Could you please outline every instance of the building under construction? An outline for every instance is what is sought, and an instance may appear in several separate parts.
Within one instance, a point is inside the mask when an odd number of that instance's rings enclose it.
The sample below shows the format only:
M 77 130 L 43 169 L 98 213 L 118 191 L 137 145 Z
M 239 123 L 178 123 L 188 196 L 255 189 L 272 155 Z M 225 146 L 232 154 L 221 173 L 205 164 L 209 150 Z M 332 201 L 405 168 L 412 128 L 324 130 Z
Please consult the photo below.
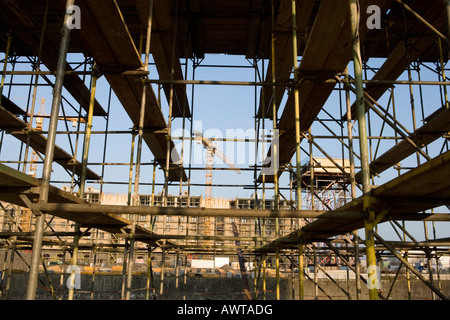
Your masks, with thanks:
M 450 154 L 449 147 L 450 117 L 446 73 L 450 50 L 450 1 L 438 0 L 251 0 L 247 1 L 171 0 L 96 1 L 78 0 L 0 0 L 1 105 L 0 110 L 0 265 L 2 297 L 14 298 L 15 278 L 26 276 L 22 299 L 40 299 L 43 290 L 49 299 L 78 299 L 84 289 L 95 300 L 95 279 L 117 270 L 121 284 L 120 299 L 133 299 L 141 289 L 147 299 L 193 298 L 211 291 L 198 285 L 187 291 L 190 277 L 207 277 L 216 286 L 232 274 L 239 278 L 239 285 L 220 299 L 334 299 L 331 290 L 338 288 L 340 299 L 446 299 L 450 296 L 449 257 Z M 230 263 L 208 270 L 193 270 L 194 265 L 224 257 Z M 89 290 L 70 283 L 90 274 Z M 61 281 L 56 284 L 50 267 L 59 266 Z M 404 296 L 394 294 L 398 287 L 408 288 Z M 342 270 L 346 281 L 337 278 Z M 418 288 L 426 293 L 418 298 Z

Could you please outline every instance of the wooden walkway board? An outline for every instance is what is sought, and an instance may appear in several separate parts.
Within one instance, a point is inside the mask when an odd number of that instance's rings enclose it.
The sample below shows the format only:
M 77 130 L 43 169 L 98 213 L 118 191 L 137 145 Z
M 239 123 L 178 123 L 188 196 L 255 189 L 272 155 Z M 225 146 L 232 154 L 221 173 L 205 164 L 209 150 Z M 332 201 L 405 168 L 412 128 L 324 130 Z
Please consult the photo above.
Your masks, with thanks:
M 428 29 L 422 22 L 415 20 L 413 25 L 410 30 L 410 34 L 417 34 L 410 39 L 408 51 L 404 42 L 400 42 L 390 53 L 386 60 L 371 80 L 397 80 L 407 69 L 410 62 L 422 57 L 430 51 L 430 48 L 436 45 L 436 36 L 433 36 L 433 32 Z M 425 20 L 430 22 L 437 30 L 446 30 L 446 19 L 440 10 L 435 10 L 438 5 L 436 0 L 432 0 L 433 3 L 428 6 L 426 11 L 421 15 Z M 392 86 L 367 84 L 365 90 L 372 98 L 376 100 L 380 99 L 383 95 Z M 356 119 L 356 105 L 353 103 L 351 110 L 352 119 Z M 347 120 L 347 114 L 343 114 L 342 120 Z M 429 35 L 428 37 L 423 35 Z
M 173 30 L 175 26 L 175 19 L 171 14 L 169 1 L 155 1 L 153 5 L 153 13 L 151 43 L 150 50 L 157 69 L 160 80 L 171 80 L 172 58 L 173 55 L 173 80 L 184 80 L 184 77 L 176 43 L 174 52 Z M 177 117 L 183 117 L 183 113 L 187 119 L 191 116 L 185 85 L 174 85 L 173 106 L 172 116 Z M 135 0 L 136 7 L 142 26 L 146 26 L 149 6 L 149 1 L 143 0 Z M 163 87 L 168 104 L 170 102 L 171 84 L 164 84 Z M 180 28 L 179 22 L 178 27 Z
M 9 99 L 6 96 L 2 95 L 1 106 L 7 110 L 8 111 L 15 115 L 25 115 L 25 111 Z
M 390 197 L 394 198 L 399 197 L 420 197 L 426 200 L 426 198 L 442 198 L 444 199 L 450 197 L 450 151 L 447 152 L 407 172 L 401 176 L 373 190 L 373 195 L 376 197 Z M 422 206 L 417 206 L 417 211 L 430 209 L 425 202 Z
M 39 180 L 0 163 L 0 201 L 3 201 L 24 207 L 28 207 L 19 196 L 24 195 L 33 203 L 39 199 L 40 188 L 40 184 Z M 80 223 L 84 227 L 94 227 L 108 232 L 115 233 L 130 232 L 131 221 L 123 218 L 117 215 L 105 213 L 88 213 L 90 214 L 75 213 L 61 211 L 52 213 L 52 214 L 61 218 Z M 53 186 L 50 186 L 49 195 L 49 203 L 61 203 L 88 204 L 86 201 L 70 193 L 61 190 Z M 155 234 L 144 228 L 140 227 L 136 231 L 137 235 L 150 235 Z M 143 242 L 148 242 L 144 238 Z M 149 242 L 153 243 L 154 239 Z
M 348 3 L 344 1 L 342 3 L 334 2 L 322 2 L 320 7 L 303 56 L 300 66 L 300 71 L 306 71 L 310 72 L 314 70 L 318 72 L 323 71 L 325 67 L 336 70 L 340 67 L 342 71 L 348 63 L 350 59 L 340 55 L 341 60 L 338 65 L 327 65 L 328 56 L 333 53 L 333 45 L 342 46 L 342 43 L 336 43 L 338 36 L 337 30 L 350 34 L 348 27 L 344 26 L 348 13 Z M 334 88 L 334 84 L 314 83 L 302 83 L 299 88 L 300 94 L 300 108 L 301 116 L 300 118 L 302 131 L 308 129 L 312 123 Z M 284 133 L 280 135 L 280 143 L 279 160 L 280 168 L 278 175 L 282 174 L 284 165 L 290 162 L 295 152 L 295 135 Z M 279 129 L 288 132 L 293 132 L 295 124 L 294 107 L 294 98 L 292 92 L 289 96 L 279 122 Z M 334 38 L 328 38 L 326 49 L 321 38 L 327 32 L 334 32 Z M 265 175 L 266 182 L 273 182 L 273 175 Z M 327 20 L 327 24 L 319 24 L 318 21 Z M 317 57 L 321 63 L 317 64 L 313 58 Z M 334 64 L 336 64 L 335 59 L 330 59 Z M 271 156 L 271 148 L 267 154 Z M 262 181 L 262 176 L 260 176 L 258 181 Z M 345 2 L 346 5 L 341 5 Z
M 441 108 L 439 113 L 438 113 L 420 128 L 410 135 L 410 139 L 416 143 L 416 145 L 423 147 L 431 143 L 450 131 L 450 110 L 446 110 L 445 108 Z M 378 174 L 388 169 L 402 160 L 415 153 L 416 149 L 409 143 L 405 140 L 403 140 L 373 161 L 370 165 L 371 171 Z M 355 175 L 356 182 L 360 182 L 361 178 L 361 172 L 357 172 Z
M 141 59 L 121 14 L 120 10 L 114 2 L 78 1 L 83 13 L 82 18 L 82 23 L 85 27 L 73 32 L 101 68 L 106 68 L 110 67 L 117 68 L 138 69 L 143 67 Z M 142 87 L 141 76 L 134 75 L 106 74 L 105 77 L 135 126 L 139 128 L 139 116 L 141 107 Z M 154 130 L 162 130 L 167 129 L 167 124 L 152 87 L 148 86 L 144 123 L 145 129 Z M 154 155 L 157 162 L 165 168 L 167 148 L 167 133 L 146 133 L 143 138 Z M 171 167 L 176 169 L 169 169 L 169 177 L 171 181 L 187 180 L 186 173 L 177 165 L 171 162 Z M 172 151 L 175 144 L 171 140 L 170 147 Z
M 275 64 L 276 78 L 278 82 L 289 82 L 291 75 L 293 63 L 292 28 L 292 4 L 290 0 L 282 0 L 280 6 L 276 22 L 275 33 L 276 37 L 275 44 Z M 297 2 L 297 28 L 299 33 L 305 32 L 308 23 L 315 4 L 315 0 L 309 0 L 305 1 Z M 260 119 L 263 115 L 263 109 L 265 108 L 264 113 L 264 117 L 270 119 L 272 118 L 273 91 L 271 86 L 264 86 L 261 90 L 260 104 L 257 116 Z M 278 110 L 286 90 L 285 86 L 276 86 L 276 109 Z M 273 60 L 271 58 L 267 67 L 265 82 L 272 83 L 272 66 Z M 303 45 L 300 40 L 299 49 Z
M 389 210 L 386 219 L 389 219 L 389 213 L 396 213 L 397 217 L 403 214 L 417 213 L 444 205 L 448 205 L 450 200 L 450 150 L 393 180 L 372 190 L 372 195 L 381 202 L 373 204 L 374 211 L 378 214 L 385 209 Z M 328 219 L 317 219 L 302 228 L 263 247 L 259 250 L 275 250 L 276 244 L 290 246 L 297 245 L 299 241 L 306 243 L 317 241 L 327 241 L 331 237 L 338 235 L 345 234 L 364 227 L 364 222 L 362 198 L 359 198 L 334 211 L 326 213 L 331 217 Z M 354 211 L 354 215 L 349 214 L 348 211 Z M 420 200 L 414 201 L 410 200 L 415 198 Z M 433 201 L 427 201 L 427 199 L 433 199 Z
M 300 73 L 308 77 L 316 75 L 327 78 L 331 77 L 338 73 L 343 72 L 352 58 L 352 48 L 348 1 L 328 1 L 321 3 L 319 10 L 299 67 Z M 300 127 L 303 132 L 309 129 L 331 94 L 336 84 L 331 83 L 304 82 L 299 86 L 300 96 Z M 294 98 L 293 92 L 291 91 L 279 122 L 279 129 L 283 132 L 280 136 L 279 164 L 280 164 L 279 176 L 283 173 L 285 165 L 289 163 L 295 153 L 295 121 Z M 364 38 L 368 30 L 365 22 L 366 13 L 361 12 L 360 37 Z M 265 175 L 266 182 L 274 182 L 274 175 Z M 379 0 L 371 3 L 383 7 L 385 0 Z M 365 7 L 366 1 L 361 1 L 361 7 Z M 261 174 L 257 181 L 262 182 Z M 268 156 L 272 155 L 269 149 Z
M 27 127 L 27 123 L 18 118 L 0 105 L 0 129 L 6 130 L 8 132 L 13 136 L 24 143 L 27 143 L 28 136 L 25 131 Z M 55 145 L 54 156 L 54 161 L 69 171 L 73 172 L 79 176 L 81 175 L 82 167 L 80 161 L 73 161 L 73 157 L 61 148 Z M 34 149 L 35 151 L 45 155 L 45 151 L 47 143 L 47 138 L 43 135 L 39 133 L 30 134 L 30 147 Z M 91 170 L 87 169 L 86 178 L 89 180 L 99 180 L 101 177 Z M 5 98 L 2 98 L 2 103 L 9 101 Z
M 14 47 L 18 47 L 32 55 L 38 56 L 40 41 L 40 33 L 41 27 L 28 10 L 34 10 L 28 5 L 22 4 L 22 1 L 1 1 L 0 19 L 10 26 L 14 26 L 13 30 L 14 36 L 12 44 Z M 78 75 L 65 75 L 64 87 L 81 106 L 84 110 L 89 111 L 90 92 L 82 80 Z M 59 51 L 59 42 L 55 43 L 46 36 L 44 42 L 45 46 L 42 55 L 42 63 L 51 71 L 56 71 L 57 67 Z M 94 108 L 94 116 L 106 116 L 106 113 L 98 101 L 95 101 Z M 66 71 L 74 71 L 70 65 L 66 65 Z M 45 2 L 42 6 L 42 12 L 44 12 L 45 6 Z

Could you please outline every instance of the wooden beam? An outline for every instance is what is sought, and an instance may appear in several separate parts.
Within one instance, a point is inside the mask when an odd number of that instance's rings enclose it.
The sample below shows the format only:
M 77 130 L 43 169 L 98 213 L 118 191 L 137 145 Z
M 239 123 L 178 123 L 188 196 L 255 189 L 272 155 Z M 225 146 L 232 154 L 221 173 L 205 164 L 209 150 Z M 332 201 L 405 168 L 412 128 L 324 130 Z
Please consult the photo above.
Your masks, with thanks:
M 392 51 L 386 60 L 373 77 L 372 80 L 396 80 L 402 75 L 410 64 L 427 53 L 430 48 L 435 45 L 435 37 L 424 35 L 433 33 L 429 30 L 420 21 L 416 21 L 409 31 L 417 35 L 409 39 L 409 46 L 407 51 L 405 42 L 401 41 Z M 423 13 L 423 17 L 439 30 L 445 29 L 446 25 L 445 15 L 441 12 L 436 10 L 435 6 L 427 6 L 427 10 Z M 366 91 L 370 96 L 376 100 L 380 99 L 383 95 L 391 86 L 371 85 L 370 84 L 366 86 Z M 356 113 L 356 106 L 353 104 L 351 109 L 352 119 L 355 119 Z M 344 114 L 341 120 L 346 120 L 348 115 Z
M 154 4 L 154 24 L 152 36 L 151 51 L 161 80 L 171 80 L 172 56 L 172 52 L 174 44 L 174 33 L 179 31 L 174 29 L 175 24 L 171 15 L 170 4 L 168 1 L 156 1 Z M 185 117 L 190 118 L 190 112 L 185 85 L 174 85 L 174 102 L 172 114 L 175 117 L 183 117 L 183 107 Z M 173 68 L 174 71 L 173 80 L 184 80 L 184 77 L 177 48 L 176 47 Z M 148 1 L 142 0 L 135 0 L 136 4 L 142 24 L 146 24 L 148 13 Z M 168 104 L 170 103 L 170 85 L 166 83 L 163 87 Z
M 393 180 L 372 190 L 372 209 L 377 213 L 383 212 L 387 213 L 378 223 L 390 220 L 425 221 L 450 221 L 450 214 L 440 214 L 433 217 L 433 214 L 425 214 L 420 212 L 440 206 L 449 204 L 450 191 L 450 150 Z M 300 242 L 307 243 L 317 241 L 326 241 L 331 237 L 348 233 L 364 227 L 363 198 L 361 197 L 334 211 L 328 212 L 309 224 L 276 241 L 261 248 L 261 251 L 268 250 L 274 250 L 277 244 L 289 242 L 296 245 Z M 405 197 L 425 199 L 423 201 L 404 201 Z M 427 203 L 426 199 L 433 199 Z
M 21 120 L 4 108 L 0 106 L 0 128 L 7 131 L 11 132 L 11 135 L 26 144 L 29 138 L 30 147 L 41 154 L 45 154 L 45 150 L 47 142 L 47 138 L 43 135 L 35 132 L 29 136 L 26 131 L 28 127 L 27 123 Z M 71 172 L 73 172 L 79 176 L 81 175 L 81 163 L 61 148 L 59 146 L 55 146 L 54 157 L 54 161 L 59 164 L 64 168 Z M 87 180 L 99 180 L 101 177 L 91 170 L 89 168 L 86 175 Z M 1 100 L 4 101 L 8 101 L 6 97 Z
M 450 110 L 441 108 L 439 112 L 420 128 L 413 132 L 409 137 L 412 141 L 422 148 L 431 143 L 450 131 Z M 370 165 L 371 171 L 378 174 L 383 172 L 407 157 L 415 153 L 416 149 L 408 142 L 403 140 L 373 161 Z M 355 176 L 355 181 L 360 182 L 361 174 L 359 171 Z
M 40 182 L 39 180 L 21 172 L 4 165 L 0 163 L 0 200 L 21 206 L 26 208 L 27 206 L 19 195 L 25 195 L 32 203 L 39 199 L 40 189 Z M 75 212 L 65 212 L 55 212 L 51 214 L 62 218 L 77 222 L 85 226 L 92 226 L 105 231 L 115 233 L 121 233 L 123 230 L 127 231 L 132 222 L 117 215 L 103 212 L 98 212 L 85 215 Z M 88 204 L 86 201 L 73 194 L 63 191 L 53 186 L 50 186 L 49 193 L 49 199 L 52 203 L 84 205 Z M 138 235 L 147 235 L 152 234 L 152 232 L 138 225 L 135 233 Z M 37 208 L 30 208 L 36 211 Z
M 100 68 L 116 67 L 138 69 L 143 66 L 137 50 L 119 8 L 112 2 L 100 3 L 89 1 L 81 1 L 77 4 L 82 8 L 82 23 L 85 27 L 79 30 L 74 30 L 74 34 L 78 37 L 85 49 L 95 60 Z M 105 77 L 129 116 L 133 124 L 138 127 L 141 104 L 142 88 L 142 77 L 138 75 L 105 74 Z M 150 85 L 148 89 L 144 124 L 145 128 L 160 129 L 167 129 L 167 124 L 153 89 Z M 158 163 L 165 165 L 168 133 L 144 133 L 144 140 L 150 149 Z M 177 165 L 171 162 L 171 169 L 168 176 L 171 181 L 187 180 L 186 172 Z M 171 140 L 171 151 L 175 145 Z M 110 24 L 115 26 L 110 28 Z
M 19 42 L 36 56 L 38 55 L 40 43 L 40 35 L 35 32 L 30 32 L 30 30 L 36 31 L 41 29 L 39 25 L 23 5 L 17 1 L 2 1 L 2 10 L 0 10 L 0 17 L 5 23 L 11 27 L 15 36 L 13 41 Z M 73 74 L 65 76 L 64 87 L 81 106 L 84 110 L 89 111 L 89 104 L 90 92 L 78 75 Z M 58 46 L 52 43 L 52 41 L 46 36 L 44 40 L 45 46 L 45 50 L 43 50 L 41 59 L 44 65 L 51 71 L 55 71 L 57 67 L 58 57 Z M 94 108 L 94 116 L 106 116 L 106 113 L 98 101 L 95 101 Z M 74 71 L 67 63 L 65 71 Z M 15 30 L 17 25 L 22 29 Z
M 343 71 L 352 58 L 350 22 L 348 15 L 348 1 L 336 2 L 321 2 L 314 26 L 309 37 L 299 69 L 301 74 L 309 77 L 315 74 L 324 79 Z M 315 82 L 303 82 L 299 84 L 300 98 L 300 126 L 302 131 L 307 131 L 314 121 L 335 87 L 335 83 Z M 279 156 L 280 166 L 278 177 L 282 174 L 286 164 L 290 162 L 295 152 L 294 124 L 294 95 L 290 94 L 288 98 L 279 123 L 279 128 L 281 132 Z M 368 30 L 364 19 L 367 15 L 363 9 L 360 27 L 360 35 L 363 39 Z M 274 175 L 265 175 L 266 182 L 273 182 Z M 382 5 L 385 0 L 377 0 L 374 4 Z M 367 1 L 361 1 L 361 8 L 365 8 Z M 257 181 L 262 182 L 261 174 Z M 329 41 L 322 41 L 326 36 Z M 268 153 L 269 158 L 271 154 L 271 148 Z
M 290 82 L 291 73 L 293 69 L 292 60 L 293 51 L 292 46 L 292 7 L 291 0 L 283 0 L 280 4 L 279 12 L 277 17 L 275 33 L 276 34 L 275 53 L 275 62 L 276 78 L 278 82 Z M 300 34 L 305 33 L 315 2 L 315 0 L 297 1 L 297 29 Z M 270 119 L 272 114 L 271 110 L 272 104 L 272 88 L 268 86 L 264 86 L 261 91 L 261 96 L 264 95 L 264 97 L 260 97 L 260 105 L 258 110 L 257 117 L 262 118 L 262 108 L 265 108 L 265 117 Z M 278 110 L 287 87 L 280 86 L 276 88 L 276 105 Z M 267 68 L 265 82 L 272 83 L 272 60 L 270 60 Z M 300 40 L 300 46 L 303 44 Z M 262 104 L 264 100 L 264 105 Z

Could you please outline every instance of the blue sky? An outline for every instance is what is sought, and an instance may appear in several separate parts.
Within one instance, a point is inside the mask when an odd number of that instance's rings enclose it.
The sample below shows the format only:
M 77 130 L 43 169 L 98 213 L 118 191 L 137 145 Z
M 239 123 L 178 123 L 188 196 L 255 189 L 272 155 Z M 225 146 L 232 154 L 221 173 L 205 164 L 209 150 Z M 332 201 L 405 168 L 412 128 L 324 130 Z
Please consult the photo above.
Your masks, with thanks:
M 196 85 L 194 92 L 194 125 L 208 136 L 224 137 L 227 132 L 250 133 L 254 131 L 255 100 L 259 107 L 259 87 L 255 97 L 255 88 L 248 86 L 222 86 Z M 242 57 L 219 55 L 209 55 L 201 65 L 240 65 L 244 68 L 223 68 L 201 67 L 196 69 L 196 80 L 255 81 L 255 74 L 248 61 Z M 421 98 L 418 87 L 414 85 L 414 99 L 416 107 L 416 119 L 418 128 L 422 125 L 421 103 L 424 103 L 426 117 L 441 106 L 441 95 L 439 88 L 428 86 L 422 88 Z M 218 148 L 223 151 L 232 162 L 246 168 L 254 164 L 254 151 L 255 147 L 253 143 L 239 143 L 234 146 L 218 141 Z M 131 136 L 127 135 L 109 135 L 107 145 L 107 162 L 126 163 L 130 160 Z M 395 93 L 397 116 L 408 129 L 413 132 L 409 91 L 408 86 L 397 86 Z M 104 186 L 104 192 L 127 193 L 129 166 L 108 166 L 105 170 L 105 181 L 120 181 L 126 184 Z M 253 185 L 253 171 L 244 171 L 240 174 L 230 171 L 214 171 L 213 184 Z M 115 96 L 112 94 L 109 130 L 129 130 L 132 126 L 131 122 Z M 345 94 L 334 91 L 325 105 L 325 110 L 335 117 L 340 118 L 342 104 L 345 109 Z M 6 136 L 0 157 L 1 160 L 17 160 L 21 146 L 12 138 Z M 213 188 L 213 197 L 250 197 L 254 191 L 248 188 Z M 17 86 L 8 91 L 9 87 L 5 88 L 4 94 L 9 95 L 14 102 L 25 109 L 29 92 L 25 86 Z M 102 162 L 104 139 L 103 135 L 93 135 L 89 162 Z M 151 193 L 152 166 L 144 166 L 141 170 L 141 182 L 140 193 Z M 342 158 L 342 146 L 334 140 L 320 140 L 320 146 L 335 158 Z M 110 91 L 104 78 L 98 81 L 97 99 L 106 110 Z M 50 114 L 51 98 L 51 90 L 47 87 L 39 87 L 37 97 L 46 99 L 45 114 Z M 205 182 L 205 170 L 192 170 L 191 182 L 201 184 Z M 55 164 L 52 181 L 68 180 L 68 176 L 59 166 Z M 381 120 L 371 112 L 372 135 L 380 135 Z M 395 177 L 398 173 L 392 169 L 383 174 L 374 184 L 381 184 Z M 56 143 L 70 153 L 71 148 L 66 135 L 59 135 Z M 319 123 L 315 123 L 312 128 L 313 135 L 327 135 L 331 134 Z M 429 146 L 431 157 L 437 156 L 442 146 L 442 140 Z M 394 144 L 394 140 L 381 140 L 378 156 Z M 93 130 L 105 130 L 106 122 L 101 118 L 95 118 Z M 437 80 L 437 76 L 422 67 L 422 80 Z M 182 120 L 176 118 L 173 122 L 173 133 L 178 136 L 181 132 Z M 143 151 L 143 162 L 151 162 L 154 158 L 146 146 Z M 423 238 L 423 223 L 409 223 L 418 231 L 418 239 Z M 405 166 L 417 166 L 417 161 L 415 155 L 401 162 Z M 329 121 L 325 122 L 337 135 L 341 132 L 338 124 Z M 167 120 L 168 105 L 162 91 L 162 110 Z M 191 193 L 197 195 L 204 194 L 205 187 L 191 187 Z M 285 172 L 280 181 L 280 187 L 288 188 L 288 176 Z M 15 82 L 29 83 L 31 77 L 17 76 Z M 378 101 L 386 108 L 389 98 L 387 94 Z M 444 225 L 440 224 L 440 236 L 449 236 Z M 157 169 L 157 182 L 163 183 L 163 172 Z M 67 115 L 74 116 L 75 112 L 64 102 Z M 192 64 L 189 60 L 187 79 L 192 79 Z M 383 135 L 394 136 L 393 130 L 386 126 Z M 192 106 L 192 86 L 188 86 L 188 98 Z M 179 186 L 174 186 L 168 190 L 176 195 L 179 191 Z M 81 61 L 81 56 L 70 56 L 70 62 Z M 204 152 L 203 148 L 194 143 L 194 152 Z M 90 166 L 96 173 L 101 173 L 101 166 Z M 150 78 L 154 79 L 158 75 L 152 66 Z M 376 67 L 380 65 L 381 61 L 370 61 L 371 66 Z M 79 142 L 78 159 L 81 159 L 82 141 Z M 216 159 L 216 167 L 228 167 L 220 161 Z M 319 114 L 320 118 L 329 119 L 328 115 L 323 111 Z M 266 120 L 265 128 L 272 128 L 272 121 Z M 61 121 L 57 130 L 67 130 Z M 282 190 L 283 194 L 289 199 L 289 190 Z M 305 140 L 301 146 L 308 151 L 308 146 Z M 190 131 L 190 122 L 186 120 L 186 129 Z M 71 123 L 67 123 L 69 130 L 75 130 Z M 314 155 L 320 157 L 320 152 L 314 149 Z M 99 184 L 94 183 L 89 185 L 99 189 Z M 280 117 L 284 106 L 282 102 L 279 112 Z M 374 73 L 368 72 L 367 78 L 371 78 Z M 72 145 L 75 144 L 75 135 L 72 135 Z M 406 73 L 399 80 L 407 80 Z M 344 156 L 348 158 L 348 152 L 344 149 Z M 157 192 L 161 192 L 161 186 L 156 187 Z M 414 80 L 417 80 L 417 74 L 413 72 Z M 377 144 L 373 140 L 373 152 Z M 200 167 L 205 165 L 201 163 L 193 166 Z M 307 155 L 302 153 L 302 159 L 306 159 Z M 189 141 L 184 146 L 189 149 Z M 356 126 L 353 134 L 357 135 Z M 267 191 L 268 198 L 272 192 Z M 155 93 L 158 87 L 154 86 Z M 358 144 L 355 140 L 356 149 Z

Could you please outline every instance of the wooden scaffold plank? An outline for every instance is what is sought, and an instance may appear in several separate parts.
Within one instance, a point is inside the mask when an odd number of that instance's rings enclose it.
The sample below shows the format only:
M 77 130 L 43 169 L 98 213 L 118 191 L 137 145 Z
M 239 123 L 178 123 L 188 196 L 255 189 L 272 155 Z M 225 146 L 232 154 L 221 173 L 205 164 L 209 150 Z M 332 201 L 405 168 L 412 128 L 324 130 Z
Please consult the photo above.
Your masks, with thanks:
M 139 70 L 144 67 L 137 50 L 120 11 L 116 4 L 112 2 L 102 3 L 87 1 L 80 1 L 79 5 L 84 13 L 82 17 L 82 23 L 86 27 L 79 30 L 74 30 L 74 36 L 78 37 L 86 50 L 94 58 L 100 69 L 117 68 Z M 148 87 L 145 115 L 144 127 L 146 131 L 143 138 L 155 157 L 156 161 L 164 167 L 166 161 L 168 133 L 163 131 L 168 128 L 165 119 L 153 89 Z M 138 75 L 107 74 L 105 77 L 135 126 L 139 127 L 139 117 L 141 105 L 142 87 L 142 78 Z M 187 180 L 186 172 L 171 160 L 169 175 L 169 180 L 174 181 Z M 176 154 L 173 141 L 171 141 L 171 149 Z M 153 130 L 158 132 L 148 132 Z

